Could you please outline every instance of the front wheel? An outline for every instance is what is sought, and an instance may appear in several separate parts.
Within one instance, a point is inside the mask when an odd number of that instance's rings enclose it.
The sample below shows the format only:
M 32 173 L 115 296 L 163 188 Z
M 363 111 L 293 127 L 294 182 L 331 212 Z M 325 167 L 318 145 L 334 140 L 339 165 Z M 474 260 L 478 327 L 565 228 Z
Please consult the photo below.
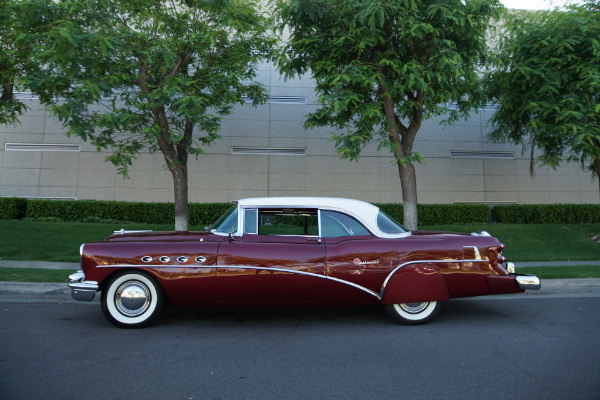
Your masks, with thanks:
M 136 328 L 146 326 L 160 314 L 164 301 L 164 295 L 160 286 L 150 277 L 145 274 L 138 272 L 125 272 L 113 278 L 102 292 L 101 304 L 104 315 L 115 326 L 127 328 Z
M 424 324 L 434 317 L 441 307 L 441 302 L 432 301 L 434 302 L 401 303 L 393 304 L 385 304 L 384 308 L 387 314 L 396 322 L 407 325 Z

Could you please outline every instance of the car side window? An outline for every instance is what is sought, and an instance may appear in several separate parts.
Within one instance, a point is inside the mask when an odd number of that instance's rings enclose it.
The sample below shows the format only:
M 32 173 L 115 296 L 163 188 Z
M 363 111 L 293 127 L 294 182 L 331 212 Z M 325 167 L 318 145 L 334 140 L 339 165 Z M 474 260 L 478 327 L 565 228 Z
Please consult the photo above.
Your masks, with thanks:
M 369 236 L 373 234 L 354 218 L 339 212 L 321 210 L 321 236 L 326 237 L 362 236 Z
M 257 218 L 258 219 L 257 209 L 244 209 L 244 233 L 249 234 L 258 234 Z
M 279 235 L 292 236 L 301 235 L 318 236 L 318 218 L 316 209 L 258 209 L 258 235 Z

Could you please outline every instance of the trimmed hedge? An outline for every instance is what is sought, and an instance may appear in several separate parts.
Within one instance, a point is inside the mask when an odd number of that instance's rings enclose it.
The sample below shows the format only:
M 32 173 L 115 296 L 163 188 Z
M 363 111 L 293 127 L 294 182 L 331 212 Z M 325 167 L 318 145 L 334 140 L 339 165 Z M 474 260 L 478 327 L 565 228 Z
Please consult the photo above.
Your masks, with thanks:
M 96 219 L 109 221 L 140 222 L 155 224 L 166 223 L 170 223 L 174 221 L 174 210 L 172 204 L 166 203 L 154 203 L 84 200 L 29 200 L 27 208 L 27 217 L 34 219 L 54 218 L 67 221 L 84 221 L 92 219 Z
M 425 226 L 447 224 L 490 223 L 490 206 L 478 203 L 474 204 L 459 203 L 457 204 L 418 204 L 417 209 L 418 209 L 419 225 Z M 375 204 L 387 214 L 398 221 L 403 221 L 403 208 L 402 204 L 391 204 Z
M 54 218 L 69 221 L 86 221 L 93 220 L 116 221 L 155 224 L 174 224 L 174 207 L 172 203 L 121 202 L 120 201 L 72 200 L 61 201 L 55 200 L 28 200 L 26 217 L 34 219 Z M 232 205 L 228 203 L 189 203 L 189 209 L 190 225 L 196 225 L 209 224 L 215 221 Z
M 501 223 L 526 224 L 538 224 L 549 223 L 564 224 L 587 223 L 600 223 L 600 205 L 594 204 L 549 204 L 523 205 L 512 204 L 508 205 L 496 205 L 492 211 L 492 217 L 494 222 Z
M 0 198 L 0 219 L 20 219 L 24 218 L 26 214 L 27 204 L 28 201 L 26 199 L 13 197 L 9 198 Z
M 157 224 L 174 224 L 174 207 L 172 203 L 157 203 L 81 200 L 28 200 L 20 198 L 0 198 L 0 219 L 19 219 L 27 217 L 33 219 L 53 219 L 69 221 L 97 222 L 112 221 Z M 563 224 L 576 223 L 600 223 L 600 205 L 592 204 L 564 204 L 518 205 L 496 205 L 491 212 L 493 223 L 532 224 L 555 223 Z M 483 204 L 470 204 L 419 204 L 418 209 L 420 225 L 427 226 L 432 225 L 486 223 L 490 222 L 490 206 Z M 189 203 L 190 226 L 202 226 L 210 224 L 217 220 L 231 205 L 230 203 Z M 398 221 L 403 221 L 403 204 L 391 204 L 377 204 L 383 211 Z

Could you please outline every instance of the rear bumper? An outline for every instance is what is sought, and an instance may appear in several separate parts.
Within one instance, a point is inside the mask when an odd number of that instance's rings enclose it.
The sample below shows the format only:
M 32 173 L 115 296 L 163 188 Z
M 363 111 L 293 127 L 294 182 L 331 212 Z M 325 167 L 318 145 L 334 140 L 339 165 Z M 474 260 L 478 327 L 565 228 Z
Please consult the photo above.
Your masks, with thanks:
M 98 282 L 94 281 L 85 281 L 85 275 L 81 269 L 75 273 L 69 276 L 69 281 L 68 285 L 71 289 L 71 294 L 74 299 L 78 301 L 85 301 L 90 302 L 94 299 L 95 295 L 99 288 Z
M 490 294 L 502 294 L 521 293 L 527 290 L 539 290 L 541 287 L 540 279 L 536 276 L 511 273 L 507 275 L 490 275 L 486 276 L 486 282 L 487 282 Z

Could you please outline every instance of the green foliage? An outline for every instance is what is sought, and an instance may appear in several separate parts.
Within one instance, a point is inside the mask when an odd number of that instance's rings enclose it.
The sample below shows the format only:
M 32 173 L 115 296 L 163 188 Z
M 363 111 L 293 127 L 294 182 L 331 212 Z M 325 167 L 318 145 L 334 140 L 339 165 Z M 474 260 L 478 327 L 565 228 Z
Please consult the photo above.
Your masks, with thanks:
M 255 105 L 265 102 L 268 95 L 262 85 L 254 82 L 258 63 L 269 55 L 273 39 L 268 35 L 269 23 L 259 11 L 256 0 L 178 0 L 164 1 L 142 0 L 63 0 L 50 2 L 44 6 L 58 15 L 45 31 L 23 34 L 24 39 L 40 43 L 35 49 L 35 59 L 43 69 L 22 79 L 22 84 L 30 88 L 61 122 L 68 127 L 67 135 L 76 135 L 102 149 L 109 149 L 113 153 L 106 159 L 118 166 L 121 174 L 127 176 L 128 169 L 141 150 L 161 151 L 167 166 L 173 176 L 178 229 L 187 229 L 188 207 L 187 156 L 202 154 L 203 148 L 219 138 L 218 131 L 223 117 L 231 112 L 233 105 L 246 103 L 248 99 Z
M 80 222 L 123 223 L 174 224 L 174 207 L 172 203 L 154 203 L 84 200 L 73 201 L 43 200 L 29 200 L 27 204 L 27 218 L 46 221 L 76 221 Z M 191 203 L 190 208 L 190 225 L 209 225 L 218 219 L 232 204 L 226 203 Z
M 494 221 L 500 223 L 527 224 L 545 224 L 550 223 L 561 224 L 600 223 L 600 205 L 592 204 L 553 204 L 531 205 L 498 205 L 493 208 L 492 212 Z
M 144 203 L 109 201 L 82 200 L 74 201 L 42 200 L 29 200 L 27 207 L 27 218 L 36 219 L 41 219 L 54 218 L 65 221 L 84 221 L 92 219 L 107 221 L 118 221 L 152 223 L 172 223 L 174 219 L 173 205 L 169 203 Z
M 86 200 L 29 200 L 18 198 L 0 198 L 0 219 L 20 219 L 25 218 L 46 221 L 69 221 L 107 223 L 127 223 L 172 224 L 174 220 L 173 203 L 154 203 Z M 526 224 L 573 224 L 600 223 L 600 205 L 590 204 L 564 204 L 512 205 L 496 205 L 492 210 L 491 220 L 497 223 Z M 488 205 L 459 203 L 457 204 L 419 204 L 418 208 L 423 226 L 446 224 L 484 224 L 490 222 L 490 209 Z M 212 224 L 231 207 L 231 203 L 190 203 L 190 224 L 202 227 Z M 402 222 L 404 205 L 395 203 L 375 204 L 397 221 Z
M 232 205 L 231 203 L 190 203 L 190 223 L 193 225 L 198 225 L 202 227 L 210 225 L 218 220 Z
M 356 160 L 366 145 L 374 142 L 392 152 L 398 165 L 403 191 L 405 214 L 412 221 L 405 221 L 408 227 L 416 226 L 416 180 L 412 163 L 422 158 L 413 148 L 414 139 L 424 119 L 448 113 L 448 122 L 457 120 L 485 102 L 478 70 L 488 61 L 487 36 L 490 20 L 497 16 L 502 7 L 498 0 L 276 0 L 279 30 L 289 29 L 290 35 L 278 53 L 277 66 L 286 77 L 310 73 L 315 81 L 320 108 L 309 114 L 305 124 L 306 128 L 329 127 L 336 131 L 331 135 L 341 158 Z M 449 109 L 450 103 L 455 103 L 457 107 Z
M 497 16 L 501 5 L 495 1 L 441 1 L 325 0 L 282 0 L 278 2 L 280 28 L 289 27 L 292 34 L 279 54 L 278 65 L 281 71 L 288 76 L 310 72 L 315 79 L 321 108 L 309 116 L 306 126 L 330 126 L 346 131 L 335 136 L 338 147 L 348 149 L 347 158 L 355 158 L 366 143 L 378 139 L 390 146 L 388 117 L 384 109 L 384 100 L 392 100 L 397 124 L 409 126 L 427 118 L 449 112 L 452 120 L 466 115 L 467 111 L 483 101 L 476 69 L 487 61 L 486 31 L 491 18 Z M 448 110 L 448 102 L 458 102 L 458 110 Z
M 486 223 L 490 222 L 490 207 L 484 204 L 418 204 L 418 210 L 420 221 L 420 225 L 426 226 L 430 225 L 449 224 Z M 398 221 L 403 221 L 403 208 L 402 204 L 391 204 L 377 204 L 385 213 Z
M 27 200 L 22 198 L 4 198 L 0 197 L 0 219 L 20 219 L 24 218 L 26 214 L 27 204 Z
M 77 135 L 102 149 L 114 150 L 110 160 L 126 175 L 128 167 L 141 149 L 162 150 L 168 165 L 186 162 L 186 153 L 201 154 L 203 145 L 216 141 L 222 116 L 228 114 L 234 104 L 243 104 L 245 96 L 257 103 L 265 101 L 266 95 L 262 86 L 251 82 L 256 75 L 256 65 L 271 44 L 265 32 L 268 26 L 263 16 L 258 13 L 254 2 L 245 0 L 219 0 L 158 2 L 149 0 L 79 0 L 57 2 L 54 6 L 65 16 L 53 22 L 39 51 L 39 59 L 49 66 L 38 75 L 28 76 L 25 83 L 41 96 L 43 102 L 50 105 L 54 115 L 69 128 L 67 135 Z
M 566 160 L 579 162 L 596 174 L 600 173 L 600 71 L 600 6 L 597 1 L 588 1 L 580 5 L 575 5 L 549 12 L 522 12 L 509 14 L 505 21 L 506 31 L 501 37 L 494 69 L 488 75 L 490 96 L 497 102 L 498 108 L 491 121 L 494 129 L 490 136 L 493 141 L 522 144 L 541 151 L 538 162 L 555 168 Z
M 7 124 L 16 124 L 19 118 L 29 107 L 15 96 L 15 92 L 22 89 L 18 84 L 20 79 L 27 74 L 34 74 L 39 72 L 39 63 L 36 62 L 34 49 L 38 42 L 32 39 L 35 35 L 29 36 L 30 33 L 38 33 L 43 30 L 49 17 L 46 6 L 52 0 L 0 0 L 0 125 Z

